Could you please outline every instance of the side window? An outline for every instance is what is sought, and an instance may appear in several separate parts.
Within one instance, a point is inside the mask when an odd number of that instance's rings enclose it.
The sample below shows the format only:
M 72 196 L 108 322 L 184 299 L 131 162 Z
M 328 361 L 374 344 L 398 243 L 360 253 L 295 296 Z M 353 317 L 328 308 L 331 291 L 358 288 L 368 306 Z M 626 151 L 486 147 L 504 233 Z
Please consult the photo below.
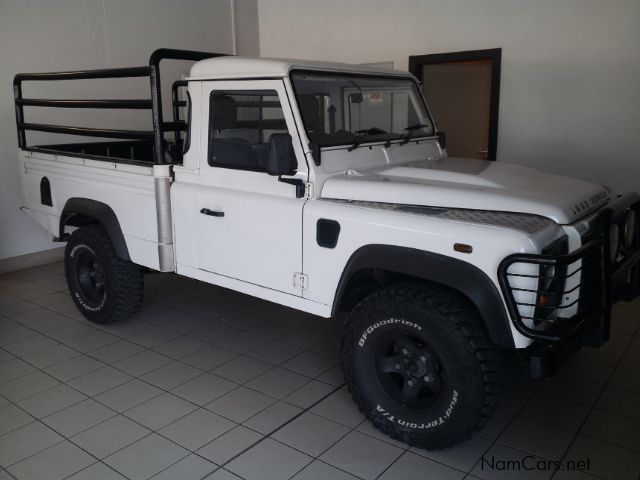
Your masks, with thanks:
M 288 133 L 281 104 L 275 90 L 263 90 L 259 91 L 214 91 L 210 95 L 209 141 L 209 165 L 219 167 L 253 171 L 266 172 L 268 146 L 271 135 L 275 133 Z

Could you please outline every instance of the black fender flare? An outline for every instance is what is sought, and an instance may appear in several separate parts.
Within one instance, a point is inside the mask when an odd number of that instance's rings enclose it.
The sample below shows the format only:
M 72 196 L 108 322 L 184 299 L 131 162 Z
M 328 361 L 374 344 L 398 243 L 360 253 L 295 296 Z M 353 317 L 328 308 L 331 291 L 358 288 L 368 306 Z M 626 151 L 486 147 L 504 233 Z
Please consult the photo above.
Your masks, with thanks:
M 130 260 L 130 256 L 128 250 L 125 239 L 116 215 L 112 209 L 107 204 L 91 199 L 74 197 L 68 199 L 61 213 L 60 219 L 59 234 L 60 239 L 64 239 L 64 230 L 66 225 L 79 227 L 91 223 L 98 223 L 104 228 L 108 235 L 114 248 L 116 255 L 123 260 Z
M 466 297 L 477 309 L 492 340 L 496 345 L 507 348 L 515 348 L 510 320 L 502 298 L 496 286 L 484 272 L 472 264 L 452 257 L 412 248 L 377 244 L 362 246 L 352 254 L 344 269 L 338 285 L 334 299 L 332 314 L 336 313 L 350 279 L 361 270 L 377 269 L 400 274 L 408 275 L 443 285 L 457 291 Z

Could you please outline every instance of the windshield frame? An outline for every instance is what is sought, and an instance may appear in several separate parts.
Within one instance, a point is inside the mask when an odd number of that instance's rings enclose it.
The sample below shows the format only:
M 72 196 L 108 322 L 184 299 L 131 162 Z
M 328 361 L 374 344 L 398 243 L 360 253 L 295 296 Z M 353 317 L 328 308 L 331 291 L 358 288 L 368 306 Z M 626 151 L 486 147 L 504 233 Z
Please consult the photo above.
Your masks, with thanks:
M 412 142 L 417 141 L 437 138 L 438 129 L 429 108 L 420 85 L 413 75 L 393 74 L 340 71 L 322 70 L 295 68 L 289 71 L 288 79 L 294 95 L 295 103 L 301 122 L 302 130 L 309 143 L 316 145 L 321 149 L 327 148 L 344 147 L 348 147 L 352 145 L 354 141 L 341 141 L 321 145 L 311 141 L 308 137 L 307 129 L 304 120 L 298 94 L 293 77 L 294 74 L 318 75 L 319 76 L 326 75 L 340 77 L 353 77 L 376 78 L 388 80 L 403 80 L 411 82 L 416 89 L 417 93 L 417 99 L 422 102 L 428 119 L 431 124 L 434 132 L 430 134 L 420 134 L 415 132 L 410 136 Z M 402 143 L 406 139 L 404 135 L 389 133 L 387 135 L 399 135 L 393 139 L 383 138 L 385 139 L 365 138 L 359 145 Z

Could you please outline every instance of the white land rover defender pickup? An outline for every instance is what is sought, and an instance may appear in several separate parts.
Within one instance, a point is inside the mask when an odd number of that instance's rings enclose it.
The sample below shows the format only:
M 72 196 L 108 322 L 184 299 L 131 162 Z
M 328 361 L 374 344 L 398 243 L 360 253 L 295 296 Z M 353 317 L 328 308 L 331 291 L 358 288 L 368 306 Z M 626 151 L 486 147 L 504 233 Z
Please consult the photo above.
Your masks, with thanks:
M 124 320 L 141 306 L 144 271 L 173 272 L 324 317 L 345 313 L 341 352 L 345 380 L 359 408 L 378 429 L 409 444 L 434 449 L 459 443 L 484 425 L 494 409 L 501 390 L 503 349 L 516 349 L 528 357 L 531 376 L 547 376 L 567 356 L 582 345 L 597 347 L 608 341 L 612 303 L 638 296 L 640 198 L 636 193 L 617 195 L 602 186 L 506 163 L 447 157 L 443 134 L 436 129 L 416 79 L 408 73 L 332 63 L 223 56 L 219 54 L 162 49 L 153 53 L 147 67 L 15 75 L 14 87 L 24 212 L 66 245 L 65 271 L 73 301 L 87 319 L 101 323 Z M 125 77 L 149 77 L 151 94 L 149 99 L 35 99 L 22 96 L 24 82 Z M 24 107 L 63 108 L 149 109 L 153 126 L 147 131 L 66 126 L 28 122 Z M 162 59 L 195 60 L 188 76 L 171 84 L 173 121 L 164 121 L 159 66 Z M 30 130 L 119 140 L 29 146 L 25 134 Z

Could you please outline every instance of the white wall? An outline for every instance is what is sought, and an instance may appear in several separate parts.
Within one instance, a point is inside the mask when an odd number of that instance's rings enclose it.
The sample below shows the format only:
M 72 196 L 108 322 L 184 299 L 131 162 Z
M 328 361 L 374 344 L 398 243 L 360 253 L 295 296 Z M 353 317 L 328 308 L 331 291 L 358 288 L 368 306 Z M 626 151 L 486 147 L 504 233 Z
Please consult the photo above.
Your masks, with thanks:
M 502 47 L 502 60 L 498 160 L 510 161 L 603 183 L 619 190 L 640 189 L 640 2 L 635 0 L 330 0 L 258 0 L 261 56 L 269 56 L 342 61 L 355 63 L 393 61 L 396 69 L 407 69 L 409 55 Z
M 50 243 L 46 233 L 19 212 L 20 198 L 17 171 L 17 146 L 13 100 L 12 80 L 15 73 L 98 68 L 138 66 L 147 64 L 150 52 L 161 47 L 190 49 L 233 53 L 232 0 L 0 0 L 0 133 L 0 259 L 38 251 L 60 245 Z M 148 78 L 135 80 L 91 81 L 62 82 L 68 85 L 47 83 L 32 85 L 25 84 L 25 97 L 98 98 L 149 98 Z M 123 112 L 87 112 L 76 110 L 42 109 L 32 110 L 26 109 L 27 120 L 41 122 L 55 119 L 59 124 L 150 129 L 150 112 L 129 112 L 122 117 Z M 236 36 L 238 52 L 242 54 L 257 55 L 259 51 L 257 29 L 257 6 L 255 0 L 236 0 Z M 52 140 L 52 136 L 37 133 L 27 134 L 35 143 Z M 171 67 L 168 62 L 162 71 L 178 73 L 182 68 L 178 65 Z

